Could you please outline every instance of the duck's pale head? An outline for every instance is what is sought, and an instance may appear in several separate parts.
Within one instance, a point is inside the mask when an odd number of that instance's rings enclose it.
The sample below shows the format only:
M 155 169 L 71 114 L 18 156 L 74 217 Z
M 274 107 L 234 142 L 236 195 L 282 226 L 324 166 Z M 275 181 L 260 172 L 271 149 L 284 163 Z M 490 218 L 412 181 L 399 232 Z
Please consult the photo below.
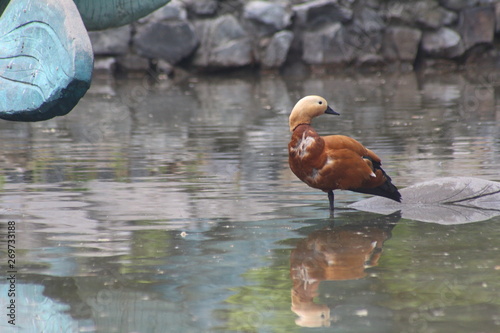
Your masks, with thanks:
M 326 100 L 322 96 L 310 95 L 299 100 L 294 107 L 290 115 L 289 120 L 290 131 L 293 132 L 298 125 L 305 124 L 310 124 L 312 119 L 323 114 L 330 114 L 339 115 L 339 113 L 335 112 L 328 104 Z

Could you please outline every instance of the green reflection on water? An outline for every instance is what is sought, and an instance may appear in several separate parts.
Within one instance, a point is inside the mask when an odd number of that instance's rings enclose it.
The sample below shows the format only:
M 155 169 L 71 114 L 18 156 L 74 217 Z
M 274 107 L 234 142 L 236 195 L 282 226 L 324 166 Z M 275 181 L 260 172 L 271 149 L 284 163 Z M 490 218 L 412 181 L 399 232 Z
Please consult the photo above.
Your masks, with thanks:
M 290 309 L 290 290 L 292 286 L 289 275 L 288 250 L 274 252 L 276 256 L 271 266 L 262 267 L 249 270 L 242 275 L 248 283 L 248 285 L 232 289 L 235 294 L 227 298 L 226 302 L 230 304 L 229 309 L 216 311 L 217 317 L 226 322 L 224 330 L 251 332 L 260 332 L 264 331 L 273 332 L 296 332 L 298 327 L 294 324 L 295 316 Z
M 500 234 L 500 221 L 497 219 L 484 222 L 451 226 L 445 226 L 427 223 L 409 222 L 401 223 L 393 230 L 393 238 L 386 246 L 379 266 L 376 271 L 381 284 L 381 291 L 391 296 L 381 304 L 397 311 L 402 323 L 411 323 L 416 331 L 430 328 L 435 323 L 458 322 L 465 327 L 487 331 L 495 328 L 495 313 L 500 307 L 500 289 L 499 268 L 500 248 L 498 241 Z M 438 326 L 433 329 L 444 332 L 451 332 L 454 330 Z M 478 318 L 476 310 L 483 307 L 483 312 Z

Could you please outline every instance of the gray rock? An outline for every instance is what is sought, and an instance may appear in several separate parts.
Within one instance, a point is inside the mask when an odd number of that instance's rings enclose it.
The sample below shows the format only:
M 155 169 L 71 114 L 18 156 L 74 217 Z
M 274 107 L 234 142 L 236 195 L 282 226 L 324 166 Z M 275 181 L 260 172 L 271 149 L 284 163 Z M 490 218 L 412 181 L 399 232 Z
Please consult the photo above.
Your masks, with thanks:
M 265 1 L 251 1 L 245 5 L 243 13 L 244 18 L 266 26 L 270 28 L 272 33 L 282 30 L 290 25 L 291 21 L 292 12 L 285 4 L 273 3 Z
M 359 59 L 363 63 L 369 63 L 373 60 L 380 58 L 376 56 L 379 52 L 382 44 L 382 35 L 376 32 L 372 33 L 365 32 L 356 26 L 352 26 L 346 27 L 339 23 L 334 23 L 324 26 L 318 30 L 305 32 L 302 37 L 303 51 L 302 59 L 308 64 L 313 65 L 338 65 L 348 63 Z
M 413 63 L 416 57 L 422 34 L 420 30 L 414 28 L 404 27 L 389 27 L 384 34 L 384 39 L 382 49 L 383 56 L 388 60 L 398 60 L 404 62 L 411 62 Z
M 403 218 L 449 225 L 467 223 L 487 220 L 500 215 L 500 183 L 471 177 L 445 177 L 417 184 L 400 190 L 403 199 L 401 204 L 381 197 L 373 197 L 350 205 L 351 208 L 383 214 L 389 214 L 400 210 Z
M 324 24 L 328 24 L 338 22 L 344 23 L 352 20 L 353 14 L 352 9 L 341 5 L 338 0 L 316 0 L 293 6 L 293 10 L 295 15 L 295 24 L 299 27 L 306 27 L 309 29 L 313 29 Z
M 171 75 L 174 71 L 174 67 L 169 63 L 165 61 L 160 59 L 155 64 L 155 69 L 158 74 L 169 75 Z
M 380 9 L 382 0 L 366 0 L 364 3 L 367 7 L 375 9 Z
M 405 2 L 397 1 L 391 1 L 386 4 L 386 10 L 385 12 L 386 20 L 392 24 L 398 24 L 408 26 L 418 25 L 427 29 L 437 29 L 443 26 L 451 24 L 457 20 L 457 14 L 454 12 L 440 6 L 438 2 L 434 0 L 419 0 L 417 1 L 409 1 Z
M 142 67 L 152 59 L 162 60 L 169 64 L 174 65 L 194 54 L 192 65 L 199 68 L 210 67 L 220 68 L 245 66 L 256 63 L 265 68 L 276 68 L 286 63 L 300 62 L 309 65 L 390 66 L 394 63 L 395 69 L 410 68 L 415 61 L 420 44 L 422 52 L 418 63 L 432 65 L 467 54 L 471 63 L 481 61 L 471 55 L 470 48 L 477 56 L 494 43 L 495 33 L 500 33 L 500 0 L 417 0 L 411 1 L 389 0 L 229 0 L 173 0 L 166 5 L 134 24 L 136 34 L 131 34 L 130 27 L 107 31 L 90 33 L 96 55 L 119 55 L 118 63 L 122 62 L 126 52 L 138 52 Z M 132 51 L 128 46 L 132 37 Z M 485 48 L 475 47 L 480 44 Z
M 416 17 L 416 12 L 415 8 L 419 7 L 420 1 L 414 2 L 389 1 L 389 2 L 385 4 L 383 12 L 386 22 L 391 24 L 408 25 L 413 25 L 415 21 Z
M 195 54 L 193 61 L 193 65 L 200 67 L 218 68 L 239 67 L 249 65 L 253 62 L 253 53 L 251 39 L 250 35 L 243 29 L 236 18 L 232 15 L 224 15 L 215 19 L 211 19 L 196 21 L 195 24 L 197 35 L 200 36 L 200 45 Z
M 438 29 L 444 26 L 450 25 L 456 21 L 458 16 L 455 12 L 451 11 L 439 6 L 436 3 L 436 6 L 427 6 L 427 8 L 422 8 L 417 14 L 417 23 L 423 27 L 429 29 Z
M 473 8 L 467 8 L 461 11 L 459 21 L 459 28 L 464 44 L 466 50 L 477 44 L 484 43 L 490 44 L 493 42 L 495 29 L 495 13 L 492 7 L 477 7 Z
M 361 30 L 368 33 L 373 32 L 379 31 L 385 28 L 385 24 L 381 14 L 377 11 L 371 8 L 364 6 L 360 6 L 360 8 L 356 8 L 354 12 L 354 24 Z
M 187 12 L 182 3 L 173 0 L 172 2 L 138 21 L 136 28 L 136 32 L 133 38 L 133 44 L 138 54 L 144 58 L 153 59 L 157 58 L 175 64 L 193 53 L 198 45 L 198 40 L 194 30 L 194 26 L 187 21 Z
M 495 31 L 496 33 L 500 33 L 500 2 L 498 2 L 495 4 L 495 8 L 496 26 Z
M 425 32 L 422 39 L 422 50 L 428 55 L 433 57 L 454 58 L 462 55 L 465 51 L 462 40 L 459 34 L 450 28 L 443 27 L 436 31 Z
M 158 22 L 166 20 L 187 20 L 187 12 L 183 5 L 177 2 L 172 1 L 167 5 L 160 8 L 149 15 L 137 21 L 140 24 L 146 24 L 152 22 Z
M 211 16 L 216 14 L 218 6 L 218 4 L 216 0 L 188 0 L 190 1 L 186 1 L 186 6 L 189 11 L 195 15 L 200 16 Z
M 139 54 L 147 58 L 160 58 L 170 63 L 175 64 L 186 57 L 193 53 L 198 45 L 198 40 L 194 28 L 191 23 L 186 21 L 174 20 L 158 21 L 154 21 L 137 27 L 136 35 L 134 35 L 133 42 Z
M 283 65 L 286 60 L 294 35 L 291 31 L 281 31 L 275 34 L 274 34 L 264 51 L 261 60 L 261 65 L 265 68 L 277 68 Z
M 129 51 L 129 47 L 131 36 L 131 25 L 126 25 L 126 26 L 99 31 L 90 31 L 89 35 L 92 45 L 93 51 L 95 55 L 123 55 Z
M 114 57 L 96 57 L 94 63 L 94 70 L 93 75 L 102 76 L 111 76 L 113 75 L 116 68 L 116 58 Z
M 380 51 L 382 46 L 383 36 L 381 30 L 376 30 L 366 31 L 356 25 L 349 25 L 349 27 L 345 28 L 345 32 L 342 37 L 345 45 L 343 47 L 345 54 L 350 56 L 351 60 L 355 60 L 360 64 L 371 65 L 375 65 L 379 63 L 381 58 L 380 55 Z
M 384 59 L 382 56 L 375 54 L 362 54 L 364 55 L 360 55 L 357 59 L 357 63 L 362 66 L 376 66 L 381 65 L 384 63 Z
M 329 25 L 328 25 L 317 31 L 311 32 L 305 32 L 303 35 L 303 51 L 302 58 L 304 62 L 311 65 L 332 64 L 340 64 L 352 60 L 354 51 L 351 46 L 343 42 L 344 40 L 345 30 L 340 23 L 334 23 Z
M 439 0 L 440 5 L 451 10 L 458 11 L 459 11 L 467 7 L 471 7 L 475 6 L 480 3 L 480 0 Z

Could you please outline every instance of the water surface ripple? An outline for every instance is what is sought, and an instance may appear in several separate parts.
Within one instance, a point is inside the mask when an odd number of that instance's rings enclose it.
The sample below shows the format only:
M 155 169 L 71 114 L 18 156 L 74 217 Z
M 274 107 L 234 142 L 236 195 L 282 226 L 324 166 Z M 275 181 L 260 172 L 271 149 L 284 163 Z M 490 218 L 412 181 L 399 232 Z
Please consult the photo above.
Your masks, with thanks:
M 297 99 L 308 94 L 323 95 L 342 116 L 321 119 L 314 124 L 321 134 L 345 134 L 356 138 L 383 158 L 384 167 L 399 188 L 443 176 L 471 176 L 500 182 L 500 158 L 500 82 L 491 72 L 479 75 L 457 74 L 423 77 L 411 74 L 394 76 L 381 75 L 295 79 L 270 76 L 195 77 L 176 83 L 151 81 L 145 78 L 105 82 L 95 81 L 91 91 L 69 115 L 39 123 L 0 122 L 1 167 L 0 178 L 0 232 L 5 235 L 9 221 L 16 221 L 17 321 L 15 329 L 2 315 L 1 332 L 357 332 L 495 332 L 500 330 L 500 219 L 457 225 L 443 225 L 403 219 L 396 214 L 385 216 L 351 210 L 346 206 L 367 196 L 348 192 L 337 192 L 335 216 L 330 219 L 326 195 L 304 185 L 288 169 L 286 148 L 290 135 L 286 118 Z M 8 285 L 0 282 L 0 307 L 6 310 Z M 7 258 L 5 236 L 0 240 L 2 258 Z M 2 274 L 8 270 L 6 259 L 0 263 Z

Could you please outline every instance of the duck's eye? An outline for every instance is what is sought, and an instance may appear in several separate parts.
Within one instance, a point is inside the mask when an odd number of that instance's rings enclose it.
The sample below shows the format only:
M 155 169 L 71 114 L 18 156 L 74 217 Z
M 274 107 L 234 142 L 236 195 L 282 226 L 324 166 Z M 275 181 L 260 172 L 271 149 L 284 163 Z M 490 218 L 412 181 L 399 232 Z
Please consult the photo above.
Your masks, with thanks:
M 321 105 L 324 103 L 321 101 L 317 102 Z

